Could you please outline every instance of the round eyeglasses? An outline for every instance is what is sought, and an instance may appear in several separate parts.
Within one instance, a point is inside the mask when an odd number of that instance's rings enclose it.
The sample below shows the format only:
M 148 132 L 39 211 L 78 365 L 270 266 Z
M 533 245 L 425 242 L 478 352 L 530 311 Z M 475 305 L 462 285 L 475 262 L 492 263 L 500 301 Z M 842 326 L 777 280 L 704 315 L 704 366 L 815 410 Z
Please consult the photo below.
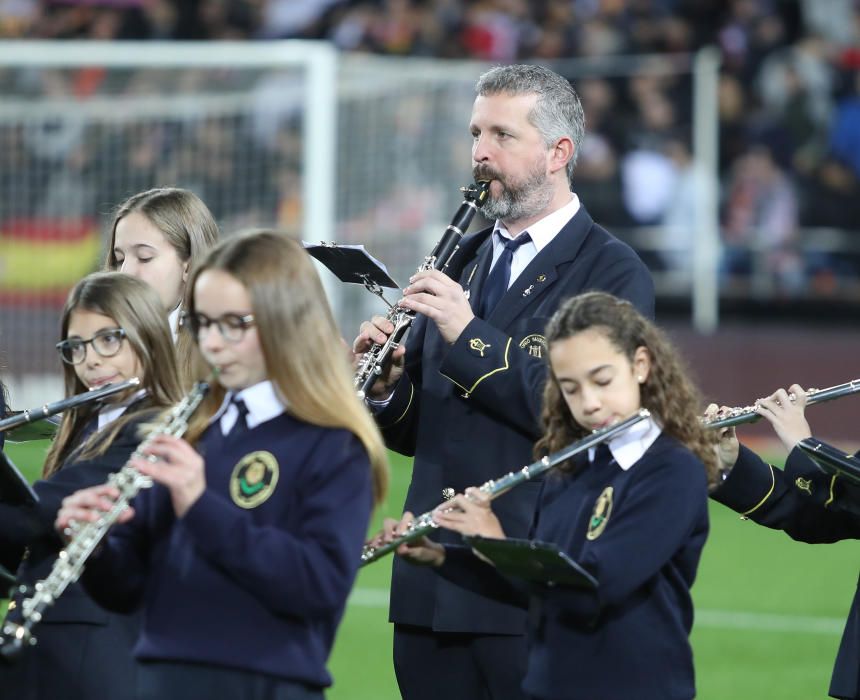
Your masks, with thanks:
M 85 360 L 87 352 L 87 345 L 91 344 L 93 349 L 99 356 L 106 358 L 114 356 L 120 351 L 123 339 L 127 336 L 123 328 L 103 329 L 96 333 L 89 339 L 69 338 L 55 344 L 63 362 L 73 365 L 80 364 Z
M 201 313 L 183 313 L 180 322 L 183 328 L 187 328 L 194 338 L 199 341 L 202 331 L 209 328 L 213 325 L 217 327 L 220 334 L 226 341 L 236 343 L 242 340 L 247 330 L 255 324 L 254 314 L 241 315 L 232 313 L 224 314 L 216 318 L 211 318 Z

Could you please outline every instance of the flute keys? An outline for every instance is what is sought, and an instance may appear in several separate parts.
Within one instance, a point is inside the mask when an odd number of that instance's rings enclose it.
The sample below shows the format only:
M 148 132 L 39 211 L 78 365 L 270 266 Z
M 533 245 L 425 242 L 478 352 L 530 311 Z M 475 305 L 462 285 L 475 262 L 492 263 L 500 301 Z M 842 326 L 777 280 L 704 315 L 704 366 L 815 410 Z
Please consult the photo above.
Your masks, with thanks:
M 441 492 L 443 500 L 448 501 L 452 499 L 455 495 L 455 490 L 450 487 L 442 488 L 442 492 Z

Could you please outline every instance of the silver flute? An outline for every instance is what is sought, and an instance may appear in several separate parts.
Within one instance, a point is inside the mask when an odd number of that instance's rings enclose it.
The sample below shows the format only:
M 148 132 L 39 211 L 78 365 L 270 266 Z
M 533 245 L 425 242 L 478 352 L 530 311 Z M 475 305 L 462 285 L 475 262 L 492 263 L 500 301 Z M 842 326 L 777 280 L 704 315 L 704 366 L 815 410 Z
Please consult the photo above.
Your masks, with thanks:
M 19 593 L 30 596 L 23 599 L 20 605 L 21 623 L 16 623 L 7 619 L 0 634 L 0 656 L 10 660 L 16 657 L 25 646 L 36 644 L 37 640 L 32 631 L 33 627 L 40 622 L 46 609 L 55 602 L 68 586 L 78 580 L 83 572 L 86 562 L 139 491 L 152 486 L 152 480 L 138 472 L 130 463 L 134 458 L 143 457 L 152 461 L 156 459 L 144 455 L 145 450 L 158 435 L 182 436 L 188 428 L 188 422 L 208 391 L 209 383 L 201 381 L 150 431 L 122 468 L 110 476 L 107 483 L 117 488 L 119 495 L 110 510 L 102 514 L 96 521 L 76 524 L 67 530 L 68 544 L 59 554 L 48 577 L 36 583 L 31 591 L 23 585 Z
M 370 389 L 387 367 L 394 352 L 401 344 L 416 315 L 414 311 L 393 305 L 386 318 L 395 328 L 384 343 L 375 343 L 364 354 L 359 362 L 354 379 L 354 385 L 360 399 L 364 399 Z M 464 193 L 464 199 L 436 246 L 417 271 L 439 270 L 445 272 L 476 212 L 484 203 L 488 195 L 490 182 L 486 181 L 479 181 L 470 187 L 461 188 Z
M 516 471 L 507 474 L 497 479 L 492 479 L 479 486 L 479 490 L 485 494 L 492 500 L 514 488 L 544 473 L 576 455 L 614 437 L 650 416 L 648 409 L 640 409 L 636 414 L 611 426 L 598 431 L 566 447 Z M 361 566 L 371 563 L 395 550 L 402 544 L 413 541 L 439 528 L 433 516 L 433 511 L 429 511 L 413 520 L 407 528 L 405 532 L 390 542 L 377 546 L 365 545 L 361 557 Z
M 741 424 L 754 422 L 760 419 L 761 415 L 756 410 L 756 405 L 731 408 L 711 420 L 703 420 L 703 424 L 709 428 L 716 428 L 729 427 Z M 860 378 L 822 390 L 812 389 L 807 393 L 807 406 L 832 400 L 860 392 Z M 789 394 L 789 400 L 795 401 L 794 394 Z
M 139 378 L 133 377 L 123 382 L 108 384 L 102 387 L 74 395 L 68 398 L 34 408 L 17 412 L 0 421 L 0 433 L 13 430 L 21 426 L 88 403 L 95 402 L 107 397 L 135 387 L 139 387 L 141 383 Z

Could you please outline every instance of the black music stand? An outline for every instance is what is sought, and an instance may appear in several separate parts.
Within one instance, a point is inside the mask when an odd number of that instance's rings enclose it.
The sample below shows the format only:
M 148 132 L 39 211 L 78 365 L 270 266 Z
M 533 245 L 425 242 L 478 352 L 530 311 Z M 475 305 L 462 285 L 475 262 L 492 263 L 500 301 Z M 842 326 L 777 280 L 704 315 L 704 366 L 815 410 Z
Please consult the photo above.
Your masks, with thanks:
M 819 470 L 828 475 L 842 477 L 860 486 L 860 460 L 853 455 L 849 455 L 829 444 L 821 441 L 816 438 L 812 437 L 801 440 L 797 446 L 804 452 L 812 458 Z
M 0 450 L 0 502 L 16 505 L 31 505 L 38 502 L 38 496 L 27 481 L 4 452 Z
M 347 283 L 362 284 L 372 293 L 378 296 L 390 307 L 392 306 L 383 296 L 382 288 L 400 288 L 389 274 L 384 264 L 369 254 L 363 245 L 342 244 L 328 243 L 312 244 L 303 241 L 303 245 L 309 254 L 328 268 L 340 280 Z
M 555 545 L 539 541 L 509 538 L 505 539 L 486 538 L 478 536 L 464 536 L 462 540 L 493 563 L 500 573 L 533 582 L 551 585 L 559 584 L 589 590 L 596 590 L 599 581 L 595 578 Z

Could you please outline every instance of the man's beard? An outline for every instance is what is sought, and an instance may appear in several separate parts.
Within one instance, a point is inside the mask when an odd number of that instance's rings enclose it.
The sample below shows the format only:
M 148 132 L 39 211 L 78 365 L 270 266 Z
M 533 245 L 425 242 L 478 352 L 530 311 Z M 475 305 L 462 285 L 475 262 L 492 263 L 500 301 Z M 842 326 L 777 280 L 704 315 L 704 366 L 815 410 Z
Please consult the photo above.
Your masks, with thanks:
M 512 182 L 495 171 L 484 166 L 476 166 L 473 171 L 476 180 L 496 180 L 502 187 L 502 193 L 497 197 L 491 194 L 482 207 L 482 215 L 491 220 L 497 219 L 507 222 L 529 218 L 545 210 L 553 197 L 553 186 L 543 169 L 545 165 L 541 161 L 529 172 L 524 180 L 517 182 Z

